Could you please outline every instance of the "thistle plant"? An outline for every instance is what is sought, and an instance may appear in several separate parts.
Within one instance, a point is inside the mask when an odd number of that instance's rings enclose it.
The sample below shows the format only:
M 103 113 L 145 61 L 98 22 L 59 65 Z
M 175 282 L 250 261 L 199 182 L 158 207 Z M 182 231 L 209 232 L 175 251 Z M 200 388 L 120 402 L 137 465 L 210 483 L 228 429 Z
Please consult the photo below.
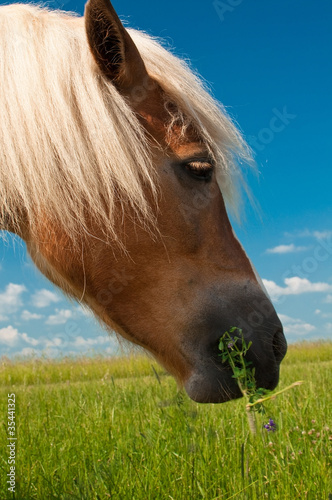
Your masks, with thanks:
M 257 387 L 255 376 L 255 368 L 252 362 L 246 359 L 246 355 L 252 344 L 251 341 L 246 343 L 241 329 L 237 327 L 232 327 L 226 331 L 220 339 L 219 344 L 220 356 L 223 363 L 228 363 L 233 371 L 233 378 L 235 378 L 242 394 L 246 401 L 246 411 L 248 419 L 249 427 L 252 433 L 256 435 L 256 423 L 255 412 L 265 416 L 266 410 L 264 403 L 275 398 L 278 395 L 302 383 L 301 380 L 284 389 L 277 392 L 270 391 L 266 389 Z M 275 432 L 277 427 L 275 421 L 270 417 L 267 423 L 262 427 L 269 432 Z

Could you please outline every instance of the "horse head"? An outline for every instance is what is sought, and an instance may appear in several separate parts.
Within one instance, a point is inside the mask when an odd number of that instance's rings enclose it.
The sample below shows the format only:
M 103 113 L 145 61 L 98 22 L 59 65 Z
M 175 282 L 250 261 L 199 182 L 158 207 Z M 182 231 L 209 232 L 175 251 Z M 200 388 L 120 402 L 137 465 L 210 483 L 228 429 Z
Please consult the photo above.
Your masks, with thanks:
M 219 339 L 232 325 L 242 328 L 245 340 L 253 343 L 246 357 L 254 364 L 258 386 L 272 390 L 278 383 L 280 363 L 286 353 L 286 343 L 279 319 L 250 260 L 233 232 L 225 206 L 226 201 L 235 197 L 232 188 L 237 172 L 232 166 L 236 147 L 245 156 L 245 146 L 234 126 L 193 75 L 179 60 L 170 54 L 163 60 L 166 51 L 147 37 L 125 29 L 108 0 L 89 0 L 85 12 L 85 26 L 91 70 L 107 113 L 113 124 L 108 131 L 103 128 L 90 140 L 108 154 L 108 173 L 100 170 L 96 161 L 95 176 L 99 181 L 99 195 L 105 213 L 99 217 L 92 209 L 93 200 L 85 199 L 82 210 L 84 225 L 79 245 L 73 243 L 74 238 L 55 220 L 50 224 L 46 206 L 32 232 L 29 224 L 25 224 L 25 239 L 32 257 L 44 274 L 66 292 L 88 305 L 100 320 L 125 338 L 149 351 L 185 388 L 190 397 L 199 402 L 223 402 L 241 395 L 229 367 L 221 363 L 218 349 Z M 112 208 L 108 201 L 108 186 L 112 186 Z M 123 131 L 122 138 L 113 134 L 113 127 Z M 137 153 L 137 143 L 144 144 L 144 151 Z M 124 160 L 123 150 L 130 151 Z M 75 184 L 72 180 L 71 189 L 75 192 Z

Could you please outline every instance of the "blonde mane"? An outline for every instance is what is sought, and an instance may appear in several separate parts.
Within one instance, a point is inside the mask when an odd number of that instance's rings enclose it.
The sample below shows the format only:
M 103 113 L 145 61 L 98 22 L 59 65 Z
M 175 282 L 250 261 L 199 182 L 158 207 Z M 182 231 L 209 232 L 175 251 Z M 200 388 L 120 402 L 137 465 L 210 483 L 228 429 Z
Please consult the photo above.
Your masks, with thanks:
M 102 227 L 108 228 L 110 237 L 116 237 L 113 228 L 115 202 L 129 203 L 141 219 L 152 220 L 152 214 L 144 192 L 147 186 L 157 192 L 149 141 L 134 112 L 112 84 L 101 73 L 94 61 L 87 43 L 83 19 L 70 14 L 29 5 L 0 6 L 0 227 L 18 227 L 23 212 L 33 230 L 41 215 L 59 223 L 69 234 L 85 231 L 87 215 L 99 221 Z M 240 134 L 223 109 L 206 91 L 202 83 L 184 63 L 162 47 L 158 42 L 145 34 L 134 30 L 129 31 L 140 52 L 149 74 L 157 80 L 168 96 L 169 101 L 176 104 L 178 110 L 170 118 L 170 124 L 181 117 L 184 129 L 189 122 L 194 124 L 216 158 L 218 169 L 218 182 L 228 205 L 237 207 L 236 182 L 240 177 L 239 163 L 250 161 L 250 153 Z

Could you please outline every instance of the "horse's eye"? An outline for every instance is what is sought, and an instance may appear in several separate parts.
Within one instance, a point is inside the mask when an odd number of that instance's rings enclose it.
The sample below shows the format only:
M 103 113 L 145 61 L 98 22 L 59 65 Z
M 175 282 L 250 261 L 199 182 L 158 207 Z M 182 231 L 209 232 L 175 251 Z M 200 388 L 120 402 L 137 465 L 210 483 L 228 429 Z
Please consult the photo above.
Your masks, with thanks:
M 190 175 L 200 180 L 204 180 L 207 181 L 211 179 L 212 178 L 213 170 L 214 170 L 213 165 L 211 162 L 200 160 L 196 160 L 194 161 L 186 162 L 184 166 L 185 166 L 186 170 L 190 173 Z

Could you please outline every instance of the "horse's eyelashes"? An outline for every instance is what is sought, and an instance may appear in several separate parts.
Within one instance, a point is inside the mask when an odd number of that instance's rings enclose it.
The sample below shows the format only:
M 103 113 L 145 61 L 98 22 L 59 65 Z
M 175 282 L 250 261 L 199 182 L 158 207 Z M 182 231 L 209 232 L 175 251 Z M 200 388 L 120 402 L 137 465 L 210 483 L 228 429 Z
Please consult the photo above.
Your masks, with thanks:
M 207 170 L 212 168 L 212 164 L 210 162 L 204 161 L 192 161 L 188 163 L 188 166 L 191 168 L 199 170 Z
M 185 165 L 186 170 L 194 177 L 199 179 L 206 180 L 210 180 L 212 176 L 214 168 L 212 163 L 208 161 L 193 160 L 195 161 L 186 162 Z

